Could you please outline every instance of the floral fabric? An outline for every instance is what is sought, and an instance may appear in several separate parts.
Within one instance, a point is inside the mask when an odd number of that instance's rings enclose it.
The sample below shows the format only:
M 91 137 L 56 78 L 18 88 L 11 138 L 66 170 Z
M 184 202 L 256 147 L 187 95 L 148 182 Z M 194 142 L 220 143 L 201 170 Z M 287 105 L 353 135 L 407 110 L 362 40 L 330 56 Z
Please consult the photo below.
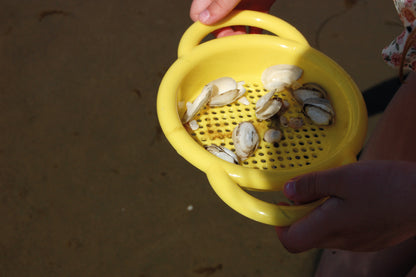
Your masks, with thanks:
M 409 35 L 416 26 L 416 0 L 393 0 L 397 11 L 402 22 L 404 26 L 405 30 L 398 36 L 387 46 L 382 50 L 382 56 L 385 61 L 390 65 L 394 67 L 399 67 L 402 54 L 406 41 Z M 407 69 L 411 70 L 416 71 L 416 50 L 415 46 L 412 46 L 406 55 L 404 63 L 403 69 Z

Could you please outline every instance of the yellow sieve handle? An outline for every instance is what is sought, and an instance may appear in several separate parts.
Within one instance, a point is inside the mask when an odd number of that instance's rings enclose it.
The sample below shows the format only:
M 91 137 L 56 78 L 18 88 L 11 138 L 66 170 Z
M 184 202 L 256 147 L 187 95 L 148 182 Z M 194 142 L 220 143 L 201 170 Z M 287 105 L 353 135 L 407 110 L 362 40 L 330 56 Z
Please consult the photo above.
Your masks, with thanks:
M 214 31 L 225 27 L 242 25 L 261 28 L 287 40 L 291 40 L 305 45 L 309 45 L 305 38 L 295 27 L 283 20 L 266 13 L 246 10 L 244 11 L 235 11 L 233 12 L 223 20 L 213 25 L 205 25 L 197 21 L 188 28 L 183 35 L 180 41 L 178 49 L 178 58 L 188 53 L 202 41 L 206 36 Z
M 288 226 L 305 216 L 324 202 L 326 198 L 310 203 L 304 205 L 288 206 L 283 206 L 269 203 L 258 199 L 245 192 L 231 177 L 225 170 L 220 167 L 212 167 L 207 173 L 208 179 L 212 187 L 219 197 L 229 206 L 241 214 L 253 220 L 263 223 L 275 226 Z

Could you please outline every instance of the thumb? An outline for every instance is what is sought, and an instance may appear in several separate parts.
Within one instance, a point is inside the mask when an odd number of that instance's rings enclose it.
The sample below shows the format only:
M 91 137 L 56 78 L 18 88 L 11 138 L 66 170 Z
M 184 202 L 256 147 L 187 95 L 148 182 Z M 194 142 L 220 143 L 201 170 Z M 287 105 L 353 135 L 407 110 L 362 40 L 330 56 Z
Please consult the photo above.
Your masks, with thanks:
M 241 0 L 213 0 L 198 16 L 198 20 L 207 25 L 213 24 L 224 18 L 227 15 L 234 9 Z
M 315 172 L 301 176 L 291 180 L 285 184 L 283 192 L 287 198 L 297 203 L 305 203 L 309 202 L 328 196 L 335 196 L 339 197 L 339 188 L 342 182 L 342 174 L 348 172 L 338 168 L 325 171 Z

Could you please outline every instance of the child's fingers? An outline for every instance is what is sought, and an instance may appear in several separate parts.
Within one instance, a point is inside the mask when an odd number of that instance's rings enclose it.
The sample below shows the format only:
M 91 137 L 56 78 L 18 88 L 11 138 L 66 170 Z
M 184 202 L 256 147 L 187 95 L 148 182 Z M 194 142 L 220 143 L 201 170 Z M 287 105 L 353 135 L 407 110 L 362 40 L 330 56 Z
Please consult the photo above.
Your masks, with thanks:
M 231 27 L 227 27 L 214 31 L 213 34 L 218 38 L 232 35 L 245 34 L 246 32 L 245 27 L 241 26 L 235 26 Z

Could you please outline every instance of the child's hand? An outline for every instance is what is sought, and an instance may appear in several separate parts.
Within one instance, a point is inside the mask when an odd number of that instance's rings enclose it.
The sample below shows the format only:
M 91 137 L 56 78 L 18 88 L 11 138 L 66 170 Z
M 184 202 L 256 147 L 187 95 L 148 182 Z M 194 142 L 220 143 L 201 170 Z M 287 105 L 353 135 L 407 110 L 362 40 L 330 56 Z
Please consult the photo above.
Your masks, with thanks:
M 197 21 L 198 20 L 204 24 L 210 25 L 215 23 L 219 21 L 228 15 L 231 11 L 235 9 L 240 10 L 254 10 L 263 12 L 267 13 L 270 9 L 275 0 L 193 0 L 190 11 L 190 16 L 192 20 Z M 243 34 L 247 32 L 244 26 L 238 26 L 234 27 L 230 27 L 222 29 L 214 33 L 217 37 L 221 37 L 230 35 Z M 261 30 L 257 28 L 251 28 L 249 33 L 261 33 Z
M 310 214 L 289 227 L 277 228 L 278 235 L 283 245 L 291 252 L 299 252 L 314 248 L 334 248 L 357 251 L 372 251 L 381 249 L 398 243 L 416 235 L 416 163 L 389 161 L 364 161 L 321 172 L 312 173 L 299 177 L 294 183 L 285 185 L 284 193 L 291 200 L 298 204 L 312 201 L 323 197 L 330 196 L 328 200 Z

